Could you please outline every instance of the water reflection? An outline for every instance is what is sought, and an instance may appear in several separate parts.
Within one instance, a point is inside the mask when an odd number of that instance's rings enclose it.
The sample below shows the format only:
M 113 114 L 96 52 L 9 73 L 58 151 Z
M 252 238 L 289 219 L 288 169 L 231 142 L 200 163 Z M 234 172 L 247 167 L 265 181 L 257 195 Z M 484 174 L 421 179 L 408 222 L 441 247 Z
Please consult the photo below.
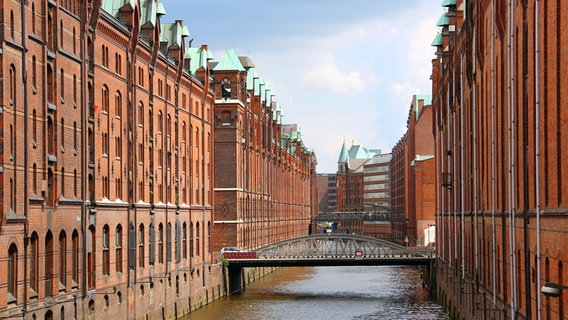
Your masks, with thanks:
M 317 319 L 334 320 L 357 319 L 362 320 L 381 319 L 448 319 L 440 306 L 428 300 L 427 291 L 422 288 L 420 279 L 415 268 L 403 267 L 359 267 L 350 267 L 283 268 L 249 286 L 243 295 L 224 298 L 190 314 L 186 319 L 245 319 L 249 320 L 284 319 L 313 320 Z

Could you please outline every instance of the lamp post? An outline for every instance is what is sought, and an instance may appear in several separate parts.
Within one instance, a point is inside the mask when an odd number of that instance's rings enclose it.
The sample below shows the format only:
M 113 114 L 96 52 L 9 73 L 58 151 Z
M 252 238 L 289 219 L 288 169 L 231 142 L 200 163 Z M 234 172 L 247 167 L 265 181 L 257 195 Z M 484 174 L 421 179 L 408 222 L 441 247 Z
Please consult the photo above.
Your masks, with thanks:
M 564 286 L 556 283 L 550 282 L 548 282 L 543 285 L 541 289 L 541 293 L 549 297 L 558 297 L 562 295 L 562 290 L 564 289 L 568 289 L 568 286 Z

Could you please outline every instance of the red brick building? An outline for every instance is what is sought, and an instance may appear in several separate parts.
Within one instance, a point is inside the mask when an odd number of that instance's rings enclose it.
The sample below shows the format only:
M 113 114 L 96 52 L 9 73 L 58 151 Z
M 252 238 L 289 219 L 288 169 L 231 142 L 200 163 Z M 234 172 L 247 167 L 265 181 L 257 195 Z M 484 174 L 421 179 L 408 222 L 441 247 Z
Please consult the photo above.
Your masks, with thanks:
M 309 234 L 311 220 L 317 213 L 316 180 L 315 170 L 316 162 L 315 155 L 304 146 L 299 129 L 295 126 L 282 124 L 281 110 L 268 83 L 258 74 L 250 58 L 237 56 L 234 50 L 227 50 L 219 61 L 214 63 L 212 69 L 215 97 L 215 187 L 215 215 L 213 249 L 218 250 L 226 246 L 234 246 L 251 249 L 289 238 Z
M 568 315 L 568 299 L 565 294 L 559 297 L 547 297 L 539 292 L 546 281 L 568 286 L 566 274 L 566 244 L 564 240 L 568 225 L 566 205 L 568 201 L 568 150 L 565 137 L 568 132 L 568 106 L 565 98 L 568 91 L 568 79 L 564 76 L 568 63 L 563 53 L 567 45 L 566 27 L 568 8 L 563 1 L 482 1 L 448 0 L 442 4 L 447 10 L 438 23 L 442 30 L 432 43 L 436 48 L 436 57 L 433 61 L 433 131 L 436 143 L 436 181 L 438 272 L 438 295 L 454 317 L 461 319 L 485 318 L 490 319 L 565 319 Z
M 407 131 L 392 149 L 392 197 L 393 219 L 393 241 L 414 246 L 424 244 L 424 230 L 435 223 L 434 215 L 435 211 L 435 189 L 434 180 L 435 176 L 434 163 L 434 139 L 431 131 L 432 125 L 431 95 L 414 95 L 409 110 L 409 114 L 407 122 Z
M 211 252 L 213 193 L 213 122 L 214 94 L 209 85 L 208 48 L 186 48 L 185 39 L 189 34 L 183 22 L 161 23 L 166 10 L 156 1 L 70 1 L 40 1 L 2 2 L 2 51 L 0 62 L 2 70 L 1 110 L 0 195 L 0 256 L 3 262 L 0 275 L 0 317 L 19 317 L 29 319 L 76 318 L 132 318 L 137 314 L 152 318 L 186 313 L 222 294 L 220 266 Z

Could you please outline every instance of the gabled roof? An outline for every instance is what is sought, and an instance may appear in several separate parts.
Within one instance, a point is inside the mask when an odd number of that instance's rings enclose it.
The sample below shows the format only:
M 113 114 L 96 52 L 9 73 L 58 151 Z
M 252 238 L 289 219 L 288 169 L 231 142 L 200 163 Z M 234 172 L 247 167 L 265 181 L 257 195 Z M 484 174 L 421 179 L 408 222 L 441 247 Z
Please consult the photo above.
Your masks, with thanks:
M 343 142 L 339 157 L 338 162 L 339 163 L 345 163 L 348 161 L 349 157 L 346 146 L 345 142 Z
M 442 33 L 438 33 L 435 37 L 431 44 L 431 46 L 439 46 L 443 45 Z
M 456 4 L 456 0 L 443 0 L 442 5 L 440 6 L 444 7 L 455 6 Z
M 196 47 L 198 48 L 191 47 L 185 48 L 185 52 L 184 59 L 190 59 L 188 67 L 191 73 L 195 75 L 195 72 L 201 67 L 207 67 L 208 61 L 213 58 L 213 57 L 209 50 L 207 50 L 202 47 Z
M 117 17 L 120 10 L 127 6 L 130 6 L 125 9 L 128 9 L 133 10 L 136 6 L 136 0 L 103 0 L 102 7 L 103 11 L 104 10 L 116 18 Z
M 250 68 L 247 72 L 246 87 L 247 90 L 251 90 L 255 89 L 256 92 L 256 89 L 257 83 L 260 78 L 260 76 L 256 70 L 256 68 L 252 67 L 254 68 Z
M 184 45 L 183 37 L 191 36 L 187 28 L 180 19 L 175 22 L 173 23 L 165 23 L 161 24 L 160 33 L 160 42 L 166 45 L 166 48 L 169 48 L 174 45 L 180 47 Z
M 450 20 L 448 16 L 444 13 L 443 13 L 441 17 L 439 19 L 437 23 L 437 26 L 442 27 L 451 25 L 450 24 Z
M 141 26 L 149 25 L 155 27 L 156 25 L 157 17 L 166 14 L 166 12 L 162 3 L 159 3 L 155 0 L 140 0 L 140 22 Z
M 239 71 L 244 72 L 245 70 L 240 61 L 234 49 L 227 49 L 219 62 L 213 69 L 215 71 Z

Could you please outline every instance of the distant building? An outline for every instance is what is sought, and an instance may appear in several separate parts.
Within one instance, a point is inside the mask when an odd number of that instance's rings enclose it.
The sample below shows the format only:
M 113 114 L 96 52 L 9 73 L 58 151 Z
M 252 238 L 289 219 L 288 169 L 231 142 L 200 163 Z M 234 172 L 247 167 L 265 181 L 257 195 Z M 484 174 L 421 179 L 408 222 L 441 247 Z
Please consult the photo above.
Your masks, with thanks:
M 434 143 L 432 131 L 432 120 L 431 95 L 414 95 L 411 102 L 407 123 L 407 131 L 392 150 L 392 160 L 393 216 L 396 221 L 393 225 L 393 240 L 404 245 L 406 239 L 409 245 L 424 244 L 425 231 L 434 224 L 435 200 L 435 182 Z
M 348 150 L 344 141 L 338 160 L 337 183 L 337 211 L 365 211 L 364 170 L 364 165 L 376 155 L 382 154 L 380 149 L 368 149 L 361 146 L 353 144 Z
M 318 204 L 318 212 L 326 212 L 335 210 L 337 205 L 337 189 L 336 174 L 326 173 L 322 174 L 317 174 L 316 180 L 317 178 Z

